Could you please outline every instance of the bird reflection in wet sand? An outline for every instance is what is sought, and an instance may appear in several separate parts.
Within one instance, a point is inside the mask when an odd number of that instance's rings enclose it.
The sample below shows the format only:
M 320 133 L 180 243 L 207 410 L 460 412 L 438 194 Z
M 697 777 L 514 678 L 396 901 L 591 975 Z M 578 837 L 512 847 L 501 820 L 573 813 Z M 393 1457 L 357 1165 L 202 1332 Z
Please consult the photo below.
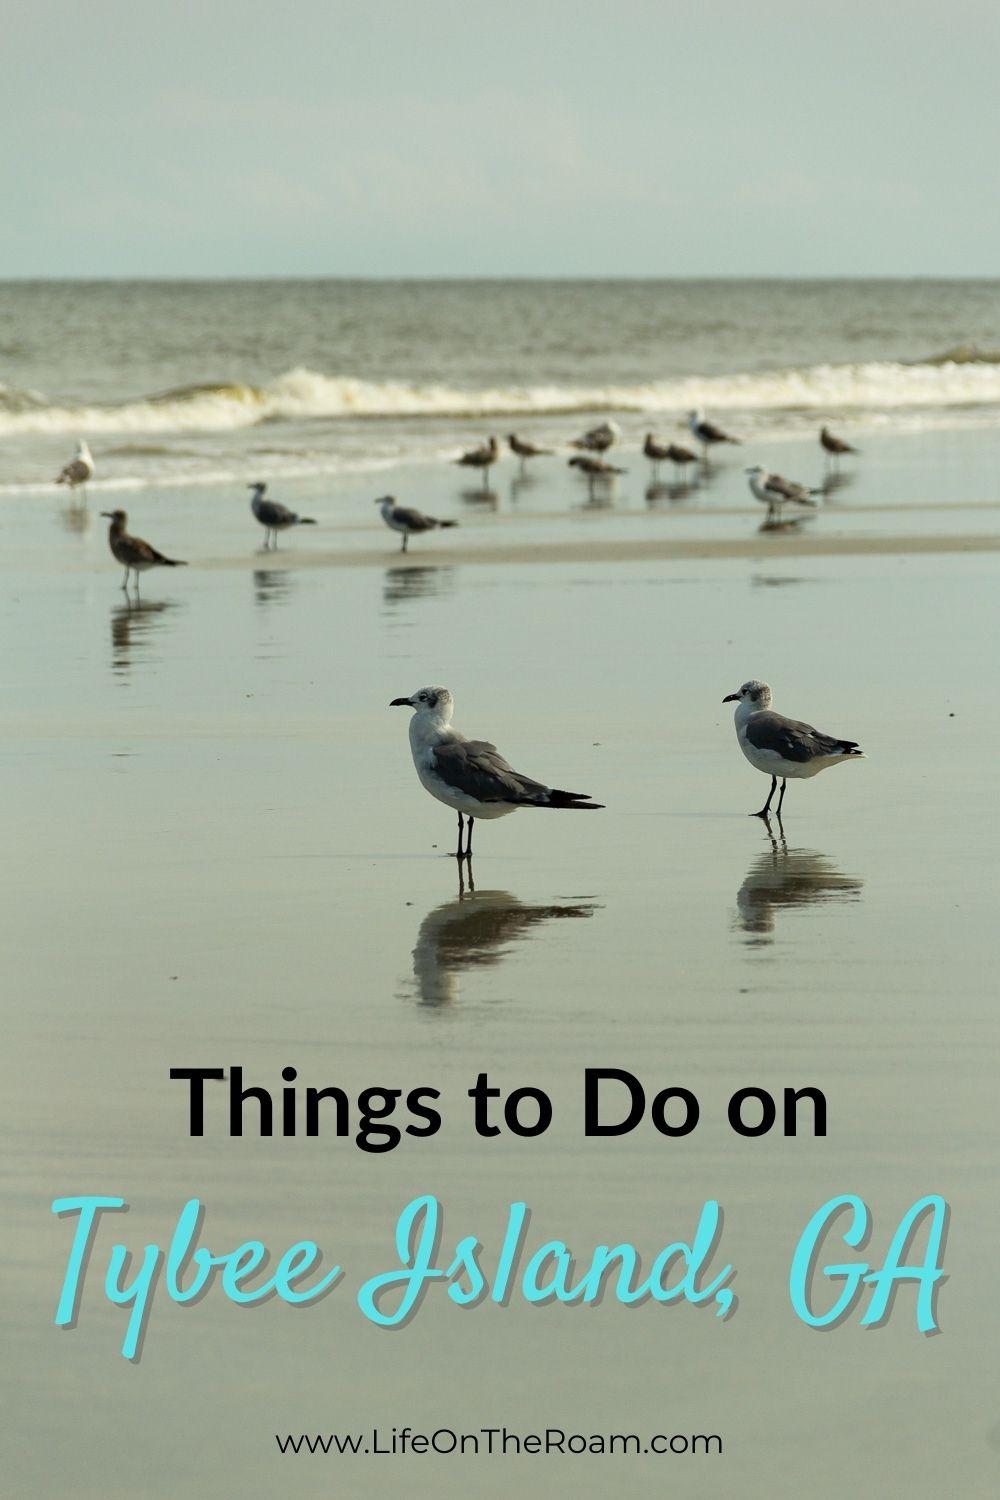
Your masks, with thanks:
M 390 567 L 386 569 L 383 582 L 383 602 L 389 608 L 415 599 L 437 597 L 450 592 L 454 585 L 454 568 L 450 566 L 421 565 L 409 567 Z
M 818 490 L 827 500 L 838 491 L 847 488 L 857 482 L 854 474 L 836 469 L 832 469 L 827 471 L 817 487 Z
M 675 481 L 671 482 L 656 481 L 649 484 L 645 491 L 645 497 L 647 504 L 655 504 L 664 500 L 674 502 L 686 499 L 693 495 L 698 487 L 696 483 Z
M 255 569 L 253 575 L 254 601 L 261 606 L 287 602 L 294 588 L 295 578 L 291 569 L 279 568 Z
M 460 491 L 460 498 L 464 504 L 484 510 L 495 510 L 499 509 L 500 497 L 498 492 L 488 488 L 484 486 L 479 488 L 467 488 Z
M 117 605 L 111 610 L 112 670 L 117 674 L 126 675 L 136 663 L 134 659 L 142 657 L 147 639 L 158 623 L 162 624 L 168 613 L 178 607 L 175 601 L 164 600 L 146 601 L 130 597 L 128 602 Z
M 861 878 L 845 875 L 836 868 L 827 856 L 813 850 L 788 848 L 781 822 L 765 819 L 769 848 L 755 857 L 737 894 L 737 925 L 746 935 L 745 940 L 749 946 L 766 946 L 774 941 L 776 914 L 781 910 L 833 903 L 859 901 L 864 882 Z
M 59 508 L 58 515 L 60 523 L 67 531 L 81 536 L 90 530 L 93 518 L 91 513 L 85 504 L 73 499 L 66 505 Z
M 534 905 L 521 903 L 514 895 L 502 890 L 476 891 L 469 862 L 467 884 L 460 865 L 459 896 L 432 909 L 422 920 L 413 954 L 413 971 L 419 1003 L 430 1006 L 450 1004 L 460 998 L 460 980 L 465 972 L 500 965 L 516 943 L 532 935 L 534 929 L 559 918 L 583 918 L 592 916 L 598 906 L 593 900 Z

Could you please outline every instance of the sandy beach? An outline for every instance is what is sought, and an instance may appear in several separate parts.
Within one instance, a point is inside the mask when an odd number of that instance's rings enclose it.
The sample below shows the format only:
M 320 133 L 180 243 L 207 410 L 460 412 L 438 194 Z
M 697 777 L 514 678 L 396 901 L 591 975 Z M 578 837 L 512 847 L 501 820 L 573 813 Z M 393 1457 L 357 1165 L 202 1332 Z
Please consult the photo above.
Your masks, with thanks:
M 610 1408 L 638 1428 L 723 1432 L 743 1456 L 741 1494 L 768 1499 L 793 1483 L 830 1496 L 881 1466 L 880 1428 L 939 1424 L 934 1447 L 895 1454 L 893 1488 L 932 1483 L 974 1493 L 979 1453 L 998 1440 L 990 1395 L 996 1359 L 976 1290 L 988 1277 L 989 1236 L 977 1232 L 997 1025 L 989 995 L 996 846 L 983 821 L 998 796 L 997 767 L 980 749 L 1000 733 L 992 692 L 998 506 L 957 500 L 820 512 L 799 534 L 760 536 L 751 500 L 697 515 L 555 513 L 581 493 L 559 478 L 541 516 L 470 517 L 401 558 L 366 508 L 290 538 L 264 558 L 243 499 L 181 490 L 135 501 L 136 530 L 192 558 L 187 572 L 144 578 L 142 604 L 126 604 L 98 519 L 67 533 L 64 501 L 5 502 L 2 613 L 9 650 L 5 747 L 8 861 L 4 867 L 6 1112 L 23 1141 L 8 1183 L 15 1314 L 8 1342 L 3 1404 L 16 1430 L 45 1399 L 51 1474 L 93 1466 L 76 1497 L 269 1496 L 286 1486 L 287 1462 L 250 1433 L 357 1425 L 387 1386 L 409 1422 L 463 1427 L 491 1417 L 529 1429 L 540 1406 L 574 1429 L 606 1426 Z M 399 1347 L 332 1298 L 305 1316 L 273 1304 L 248 1316 L 210 1297 L 195 1309 L 155 1308 L 140 1374 L 118 1355 L 122 1315 L 88 1296 L 77 1333 L 41 1337 L 67 1248 L 65 1225 L 44 1221 L 44 1196 L 82 1188 L 128 1194 L 130 1233 L 163 1237 L 189 1192 L 205 1199 L 209 1242 L 315 1236 L 355 1279 L 385 1265 L 394 1215 L 418 1186 L 441 1197 L 452 1229 L 497 1236 L 506 1203 L 527 1197 L 539 1232 L 590 1245 L 616 1235 L 649 1247 L 687 1229 L 706 1192 L 724 1204 L 741 1312 L 723 1327 L 683 1310 L 454 1309 L 429 1301 Z M 905 1318 L 879 1335 L 811 1336 L 790 1318 L 784 1288 L 788 1250 L 813 1206 L 846 1190 L 863 1193 L 888 1223 L 919 1193 L 946 1189 L 955 1219 L 943 1337 L 913 1355 Z M 269 1086 L 286 1063 L 315 1085 L 438 1086 L 449 1110 L 440 1136 L 372 1158 L 346 1140 L 190 1139 L 171 1065 L 234 1065 Z M 478 829 L 473 891 L 458 885 L 452 816 L 419 791 L 392 697 L 440 680 L 456 693 L 456 721 L 535 774 L 588 790 L 608 806 L 593 817 L 526 813 Z M 723 696 L 753 673 L 770 679 L 779 706 L 862 740 L 869 759 L 790 788 L 782 838 L 748 817 L 764 786 L 739 753 Z M 706 1119 L 682 1148 L 645 1127 L 618 1141 L 580 1141 L 580 1077 L 599 1063 L 698 1091 Z M 829 1139 L 735 1141 L 719 1117 L 729 1091 L 746 1086 L 821 1085 L 832 1112 Z M 469 1151 L 464 1092 L 484 1069 L 500 1084 L 544 1086 L 557 1112 L 547 1137 Z M 428 1457 L 425 1481 L 442 1497 L 469 1493 L 463 1465 Z M 555 1493 L 603 1494 L 607 1479 L 596 1468 L 555 1479 Z M 299 1464 L 295 1493 L 329 1494 L 329 1469 Z M 38 1455 L 25 1447 L 8 1483 L 27 1494 Z M 433 474 L 418 498 L 455 499 L 454 475 Z M 385 1481 L 357 1470 L 351 1493 L 375 1496 Z M 767 1356 L 769 1403 L 746 1402 Z M 619 1357 L 597 1383 L 613 1318 Z M 112 1397 L 96 1411 L 79 1398 L 96 1384 Z M 119 1446 L 120 1432 L 142 1430 L 154 1444 Z M 660 1460 L 643 1458 L 634 1472 L 653 1484 Z M 812 1390 L 822 1378 L 825 1418 L 816 1426 Z M 684 1493 L 718 1493 L 706 1471 Z M 739 482 L 730 466 L 718 486 L 735 497 Z

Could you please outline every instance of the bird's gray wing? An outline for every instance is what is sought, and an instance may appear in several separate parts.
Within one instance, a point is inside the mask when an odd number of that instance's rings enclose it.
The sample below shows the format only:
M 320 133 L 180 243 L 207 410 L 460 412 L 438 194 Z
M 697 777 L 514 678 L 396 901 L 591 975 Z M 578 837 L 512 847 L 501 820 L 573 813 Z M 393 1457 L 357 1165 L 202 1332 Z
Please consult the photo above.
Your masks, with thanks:
M 746 725 L 746 738 L 756 749 L 772 751 L 788 761 L 805 763 L 816 757 L 834 754 L 856 747 L 855 743 L 826 735 L 806 723 L 789 719 L 770 710 L 763 710 L 751 716 Z
M 396 506 L 392 513 L 393 518 L 399 521 L 410 530 L 418 532 L 431 529 L 438 524 L 436 519 L 426 515 L 413 508 Z
M 529 804 L 539 803 L 549 790 L 544 785 L 514 771 L 491 743 L 480 741 L 450 741 L 434 749 L 434 769 L 447 785 L 484 803 L 499 802 Z
M 297 513 L 291 512 L 288 508 L 276 501 L 264 500 L 259 503 L 258 514 L 260 521 L 269 526 L 293 524 L 298 520 Z
M 782 498 L 790 500 L 800 500 L 809 498 L 809 491 L 800 484 L 788 480 L 777 474 L 770 474 L 765 483 L 765 490 L 770 493 L 774 493 Z

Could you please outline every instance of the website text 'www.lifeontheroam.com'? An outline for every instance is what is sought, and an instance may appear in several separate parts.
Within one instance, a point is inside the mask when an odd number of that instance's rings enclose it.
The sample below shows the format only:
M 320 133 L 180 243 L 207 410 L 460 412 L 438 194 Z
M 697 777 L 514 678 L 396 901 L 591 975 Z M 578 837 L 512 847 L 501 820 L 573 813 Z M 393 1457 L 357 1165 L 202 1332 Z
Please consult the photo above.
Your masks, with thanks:
M 554 1427 L 527 1433 L 501 1427 L 486 1427 L 471 1431 L 460 1431 L 444 1426 L 425 1432 L 403 1426 L 360 1431 L 320 1433 L 274 1434 L 278 1450 L 284 1456 L 554 1456 L 610 1455 L 623 1456 L 660 1455 L 672 1456 L 722 1455 L 724 1442 L 718 1434 L 695 1433 L 653 1434 L 644 1437 L 634 1433 L 581 1433 Z

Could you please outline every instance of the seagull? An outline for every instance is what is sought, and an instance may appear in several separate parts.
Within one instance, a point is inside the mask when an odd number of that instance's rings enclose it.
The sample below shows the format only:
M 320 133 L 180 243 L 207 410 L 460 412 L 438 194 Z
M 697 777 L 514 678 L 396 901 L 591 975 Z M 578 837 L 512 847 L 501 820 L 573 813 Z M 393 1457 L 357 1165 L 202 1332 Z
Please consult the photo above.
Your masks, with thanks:
M 453 462 L 459 465 L 482 469 L 484 489 L 488 484 L 489 472 L 491 468 L 497 461 L 499 454 L 499 447 L 495 436 L 491 436 L 486 444 L 466 452 Z
M 621 438 L 621 430 L 616 422 L 608 420 L 588 430 L 578 438 L 571 441 L 571 446 L 588 452 L 605 453 Z
M 745 757 L 755 769 L 771 776 L 771 788 L 764 807 L 752 815 L 766 819 L 780 776 L 782 785 L 776 811 L 779 821 L 788 778 L 800 779 L 812 777 L 828 767 L 849 759 L 865 758 L 857 743 L 823 734 L 804 722 L 794 721 L 770 710 L 772 695 L 770 685 L 758 680 L 749 680 L 722 701 L 736 703 L 734 719 L 738 742 Z
M 468 739 L 451 725 L 454 703 L 451 692 L 443 686 L 420 688 L 412 696 L 393 699 L 389 706 L 405 706 L 415 710 L 409 726 L 410 747 L 419 781 L 431 795 L 458 813 L 458 859 L 471 859 L 473 822 L 476 818 L 491 819 L 502 817 L 522 807 L 591 810 L 602 808 L 585 795 L 552 788 L 514 771 L 491 743 Z M 462 847 L 463 813 L 469 818 L 466 846 Z
M 669 460 L 671 455 L 671 445 L 665 445 L 657 443 L 652 432 L 648 432 L 645 437 L 643 449 L 643 454 L 652 464 L 653 478 L 657 477 L 660 463 Z
M 611 480 L 616 476 L 628 471 L 613 465 L 600 458 L 584 455 L 577 455 L 567 461 L 569 466 L 576 468 L 587 477 L 589 494 L 593 497 L 596 480 Z
M 541 447 L 521 438 L 515 433 L 510 433 L 508 437 L 508 442 L 512 451 L 520 460 L 520 472 L 524 473 L 528 459 L 540 456 L 550 456 L 554 450 Z
M 315 519 L 299 516 L 280 503 L 271 499 L 265 498 L 266 482 L 255 482 L 247 487 L 252 491 L 251 508 L 256 519 L 265 529 L 264 550 L 269 548 L 269 539 L 273 539 L 273 549 L 277 548 L 277 531 L 304 524 L 316 524 Z
M 118 509 L 112 512 L 101 512 L 102 516 L 110 519 L 109 536 L 109 546 L 113 556 L 126 568 L 122 588 L 127 591 L 130 572 L 135 574 L 135 586 L 138 593 L 139 573 L 158 566 L 174 567 L 187 566 L 186 562 L 166 557 L 145 541 L 126 532 L 127 514 L 124 510 Z
M 816 492 L 805 486 L 769 472 L 759 464 L 746 470 L 751 491 L 758 500 L 767 505 L 769 519 L 780 518 L 782 506 L 788 502 L 808 506 L 815 506 L 816 502 L 812 497 Z
M 94 476 L 95 464 L 87 443 L 81 439 L 77 444 L 75 455 L 62 469 L 55 482 L 59 484 L 67 484 L 72 491 L 79 487 L 83 487 L 84 496 L 86 496 L 86 483 Z
M 702 446 L 703 456 L 707 458 L 708 451 L 711 446 L 724 443 L 739 444 L 740 440 L 730 435 L 714 424 L 705 419 L 703 411 L 699 408 L 688 412 L 688 426 L 693 436 Z
M 819 440 L 827 455 L 833 458 L 835 465 L 839 460 L 840 456 L 844 454 L 857 454 L 859 450 L 831 433 L 827 427 L 823 426 L 820 432 Z
M 666 458 L 676 466 L 686 469 L 689 464 L 697 462 L 697 455 L 689 449 L 671 442 L 666 448 Z
M 408 549 L 408 536 L 439 528 L 454 528 L 458 523 L 453 520 L 441 520 L 423 513 L 413 508 L 398 506 L 393 496 L 386 496 L 373 502 L 379 507 L 383 520 L 390 529 L 402 533 L 401 551 L 405 553 Z

